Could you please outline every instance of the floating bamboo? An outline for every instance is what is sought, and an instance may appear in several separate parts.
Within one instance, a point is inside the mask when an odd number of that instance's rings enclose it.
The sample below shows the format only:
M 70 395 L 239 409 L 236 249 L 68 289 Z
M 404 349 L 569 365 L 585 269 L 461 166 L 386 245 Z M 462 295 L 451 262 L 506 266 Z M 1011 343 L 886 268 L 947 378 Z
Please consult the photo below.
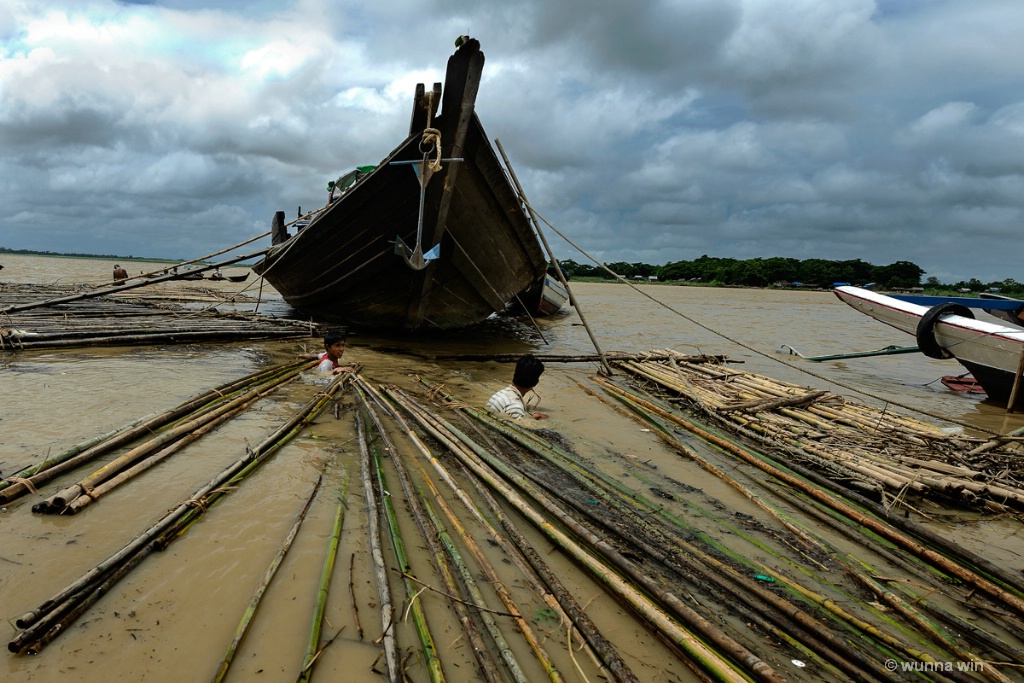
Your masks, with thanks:
M 311 492 L 283 541 L 281 546 L 265 572 L 260 583 L 249 602 L 237 627 L 233 638 L 217 671 L 211 679 L 211 683 L 221 683 L 224 679 L 233 660 L 238 648 L 242 641 L 266 591 L 287 554 L 310 507 L 321 485 L 323 478 L 322 473 L 317 479 Z
M 312 400 L 283 425 L 235 462 L 115 553 L 41 605 L 18 618 L 15 623 L 21 630 L 8 644 L 8 649 L 15 653 L 37 652 L 83 611 L 82 605 L 90 605 L 131 569 L 155 550 L 163 548 L 210 508 L 212 504 L 231 491 L 248 474 L 254 471 L 273 453 L 296 434 L 328 405 L 333 395 L 352 377 L 341 374 L 321 393 Z

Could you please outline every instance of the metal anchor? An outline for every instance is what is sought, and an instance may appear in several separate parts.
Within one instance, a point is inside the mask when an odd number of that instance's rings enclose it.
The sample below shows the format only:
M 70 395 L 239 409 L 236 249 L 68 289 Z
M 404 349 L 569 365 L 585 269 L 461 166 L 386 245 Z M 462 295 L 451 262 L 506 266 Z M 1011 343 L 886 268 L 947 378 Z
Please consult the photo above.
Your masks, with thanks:
M 428 161 L 429 153 L 425 152 L 422 160 L 397 161 L 391 162 L 391 165 L 410 165 L 415 173 L 420 186 L 420 198 L 416 242 L 414 248 L 410 249 L 399 236 L 396 236 L 395 247 L 395 253 L 402 256 L 409 267 L 415 270 L 423 270 L 429 262 L 440 257 L 440 243 L 423 253 L 422 240 L 426 188 L 435 171 Z M 448 158 L 438 160 L 442 162 L 462 162 L 463 158 Z

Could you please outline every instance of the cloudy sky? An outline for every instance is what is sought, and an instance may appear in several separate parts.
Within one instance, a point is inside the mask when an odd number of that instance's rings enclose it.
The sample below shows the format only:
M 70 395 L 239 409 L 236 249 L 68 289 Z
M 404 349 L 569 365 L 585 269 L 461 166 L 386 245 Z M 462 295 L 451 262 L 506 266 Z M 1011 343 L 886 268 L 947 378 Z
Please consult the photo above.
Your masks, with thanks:
M 602 260 L 659 263 L 702 256 L 860 259 L 877 264 L 911 260 L 942 281 L 1024 279 L 1016 247 L 1024 226 L 1024 2 L 1011 0 L 479 0 L 136 0 L 3 0 L 0 14 L 0 247 L 176 258 L 199 257 L 266 231 L 274 211 L 321 206 L 327 182 L 353 167 L 381 160 L 406 135 L 415 84 L 441 81 L 457 35 L 478 37 L 487 58 L 476 108 L 490 137 L 500 139 L 532 204 L 545 218 L 585 249 Z M 553 236 L 560 258 L 586 259 Z

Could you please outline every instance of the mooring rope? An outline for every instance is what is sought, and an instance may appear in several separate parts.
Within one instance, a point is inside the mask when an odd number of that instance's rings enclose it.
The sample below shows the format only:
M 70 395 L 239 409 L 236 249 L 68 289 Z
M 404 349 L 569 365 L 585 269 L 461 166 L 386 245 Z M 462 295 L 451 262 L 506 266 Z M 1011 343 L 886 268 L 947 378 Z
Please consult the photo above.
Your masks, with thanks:
M 840 380 L 825 376 L 785 361 L 731 337 L 708 326 L 665 303 L 638 288 L 626 279 L 619 276 L 560 231 L 530 205 L 535 215 L 565 241 L 593 263 L 610 274 L 617 280 L 626 284 L 645 297 L 691 323 L 734 344 L 755 354 L 816 378 L 881 402 L 885 405 L 892 405 L 966 428 L 992 435 L 1000 435 L 997 432 L 972 424 L 923 408 L 900 402 L 888 397 L 879 396 L 860 388 L 848 384 Z
M 434 160 L 430 163 L 429 168 L 434 172 L 439 172 L 442 168 L 441 161 L 442 157 L 441 150 L 441 133 L 439 129 L 432 127 L 432 114 L 433 108 L 434 92 L 432 91 L 427 94 L 427 119 L 426 126 L 423 131 L 421 140 L 419 145 L 420 151 L 426 155 L 427 151 L 429 145 L 434 145 L 435 155 Z
M 433 145 L 435 151 L 434 160 L 430 162 L 429 167 L 433 172 L 437 172 L 442 169 L 441 160 L 441 134 L 438 129 L 429 127 L 424 129 L 420 144 L 421 151 L 428 149 L 428 145 Z

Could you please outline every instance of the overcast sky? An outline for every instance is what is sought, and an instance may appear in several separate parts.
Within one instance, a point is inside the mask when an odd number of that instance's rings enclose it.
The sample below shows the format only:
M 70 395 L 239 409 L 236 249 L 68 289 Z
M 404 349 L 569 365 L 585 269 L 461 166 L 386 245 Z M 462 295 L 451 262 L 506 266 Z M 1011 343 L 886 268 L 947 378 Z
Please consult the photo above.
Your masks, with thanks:
M 460 33 L 479 38 L 486 58 L 477 111 L 490 137 L 500 139 L 534 208 L 582 247 L 605 261 L 663 263 L 702 256 L 860 259 L 878 265 L 910 260 L 941 281 L 1023 279 L 1019 246 L 1024 222 L 1024 3 L 1019 0 L 385 0 L 247 0 L 49 0 L 3 0 L 0 11 L 0 247 L 176 258 L 200 257 L 268 230 L 274 210 L 312 209 L 325 203 L 327 182 L 357 165 L 377 163 L 406 136 L 415 84 L 443 81 L 445 64 Z M 558 257 L 586 260 L 552 235 Z

